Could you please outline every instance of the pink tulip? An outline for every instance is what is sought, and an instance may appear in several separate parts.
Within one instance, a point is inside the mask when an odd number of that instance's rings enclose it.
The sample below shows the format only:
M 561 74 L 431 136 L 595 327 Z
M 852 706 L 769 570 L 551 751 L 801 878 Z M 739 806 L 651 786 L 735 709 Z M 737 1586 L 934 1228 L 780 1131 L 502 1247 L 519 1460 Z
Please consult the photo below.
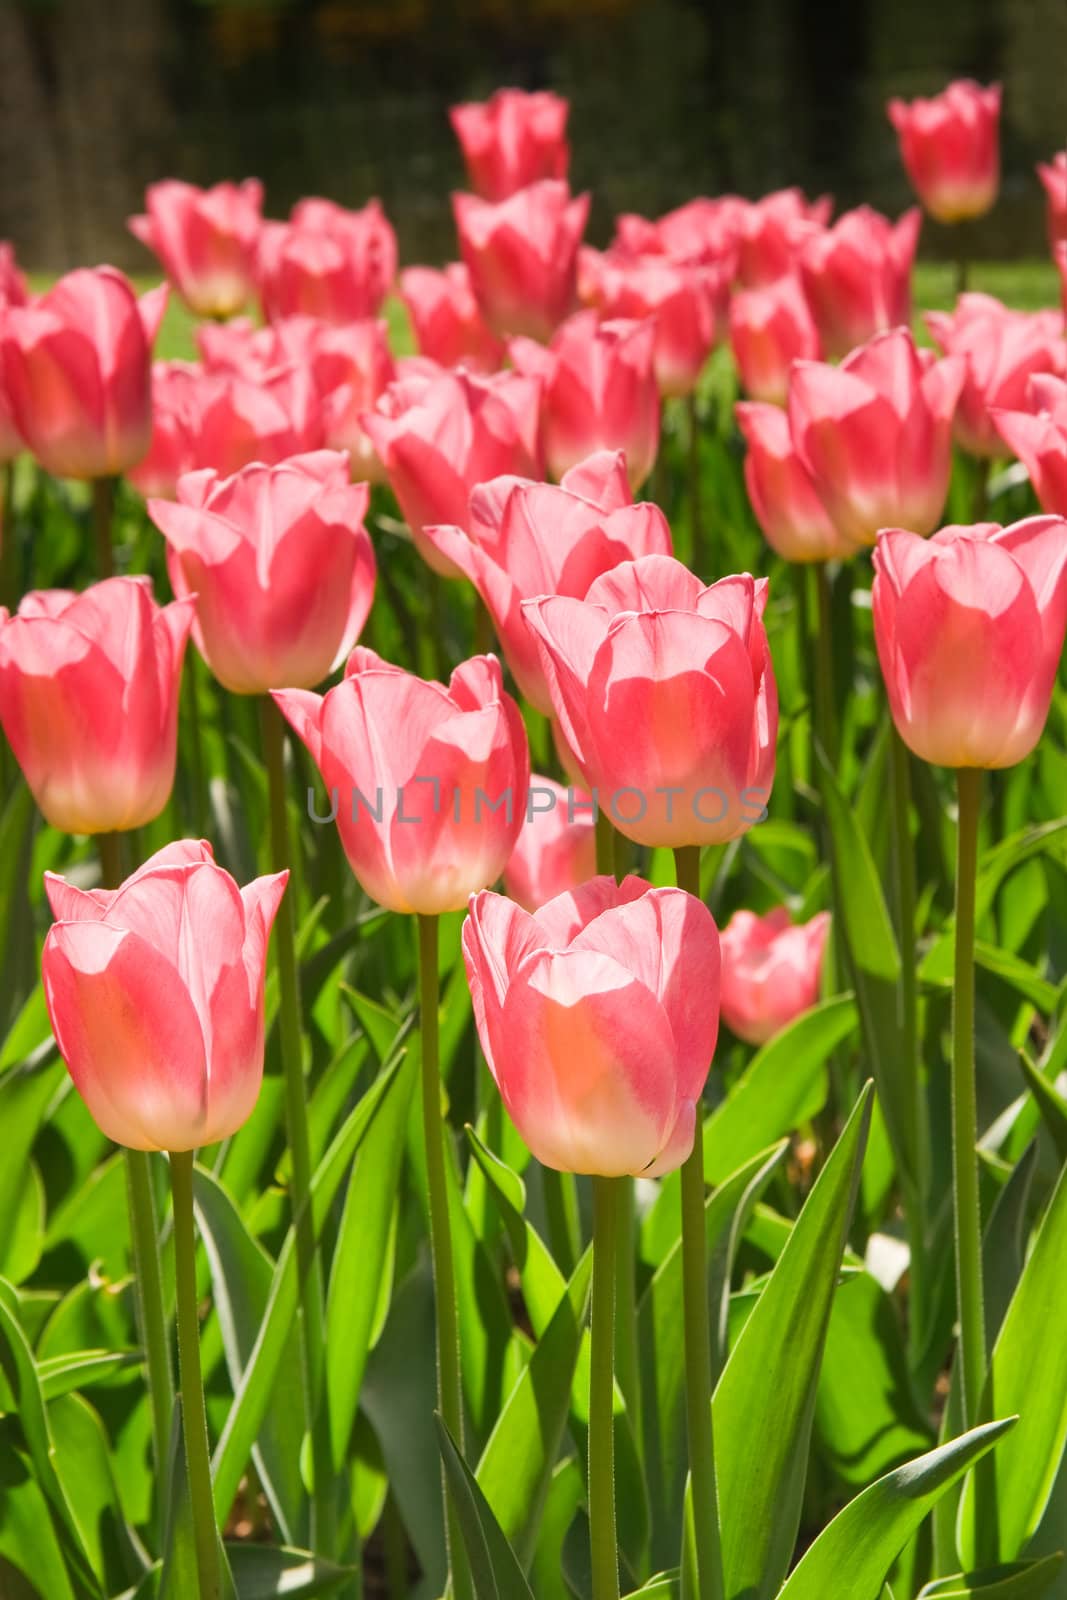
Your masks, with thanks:
M 916 208 L 907 212 L 895 224 L 866 206 L 845 214 L 828 229 L 809 228 L 798 244 L 797 256 L 802 282 L 827 356 L 840 357 L 878 333 L 911 322 L 911 276 L 921 223 L 921 212 Z
M 468 270 L 460 263 L 450 263 L 440 271 L 425 267 L 411 267 L 400 274 L 400 293 L 410 317 L 418 350 L 446 368 L 462 364 L 476 371 L 491 372 L 498 369 L 504 359 L 504 345 L 493 333 L 483 318 L 473 291 Z
M 954 223 L 984 215 L 996 201 L 1000 174 L 999 129 L 1002 90 L 999 83 L 985 88 L 969 79 L 952 83 L 936 97 L 905 102 L 894 98 L 888 103 L 888 117 L 898 135 L 902 160 L 913 189 L 929 214 L 942 223 Z
M 560 327 L 546 352 L 529 341 L 514 341 L 511 347 L 512 358 L 519 369 L 542 377 L 542 437 L 549 474 L 558 481 L 574 466 L 599 450 L 624 450 L 631 486 L 636 491 L 651 472 L 659 445 L 660 401 L 654 366 L 655 325 L 650 321 L 601 321 L 596 311 L 579 312 Z
M 494 656 L 475 657 L 454 670 L 448 687 L 418 678 L 359 648 L 349 661 L 343 682 L 321 697 L 297 690 L 276 692 L 274 698 L 320 769 L 349 863 L 369 898 L 394 911 L 434 915 L 462 907 L 473 892 L 494 882 L 507 864 L 522 825 L 530 772 L 526 733 L 516 704 L 503 690 L 500 666 Z
M 640 879 L 599 877 L 548 902 L 532 915 L 500 896 L 485 892 L 473 897 L 461 938 L 479 1038 L 508 1113 L 534 1156 L 548 1168 L 609 1176 L 659 1176 L 680 1166 L 692 1150 L 699 1102 L 717 1040 L 720 963 L 718 934 L 710 911 L 694 897 L 672 888 L 654 889 Z
M 1061 296 L 1062 314 L 1067 325 L 1067 240 L 1058 242 L 1053 251 L 1054 261 L 1061 280 Z
M 619 566 L 594 581 L 584 600 L 552 595 L 526 602 L 522 608 L 537 641 L 556 716 L 586 779 L 619 830 L 640 844 L 671 846 L 723 842 L 742 833 L 762 816 L 773 779 L 778 714 L 776 687 L 762 618 L 768 585 L 747 575 L 728 577 L 707 588 L 677 560 L 653 554 Z
M 435 378 L 414 377 L 397 381 L 386 390 L 375 410 L 361 414 L 361 424 L 381 459 L 420 554 L 434 570 L 445 576 L 458 576 L 458 571 L 424 535 L 425 527 L 445 523 L 466 527 L 470 494 L 475 485 L 507 473 L 531 475 L 536 467 L 530 449 L 539 389 L 533 382 L 525 384 L 525 422 L 521 418 L 513 379 L 503 394 L 493 381 L 460 371 Z
M 993 411 L 994 423 L 1008 447 L 1025 465 L 1040 504 L 1049 513 L 1067 516 L 1067 381 L 1049 376 L 1040 375 L 1031 378 L 1027 395 L 1028 411 Z
M 128 474 L 129 480 L 146 499 L 151 496 L 173 498 L 179 477 L 199 466 L 198 449 L 205 382 L 202 370 L 195 364 L 182 361 L 154 362 L 152 370 L 152 437 L 148 453 Z
M 749 1044 L 761 1045 L 816 1003 L 819 997 L 822 961 L 830 923 L 829 913 L 822 911 L 805 924 L 793 925 L 787 908 L 780 906 L 761 917 L 747 910 L 736 911 L 721 934 L 721 1015 L 734 1034 Z
M 569 108 L 567 101 L 548 91 L 529 93 L 519 89 L 498 89 L 486 103 L 467 103 L 450 108 L 450 119 L 464 157 L 471 188 L 484 199 L 495 202 L 504 200 L 523 188 L 544 179 L 566 179 L 570 154 L 565 134 Z
M 596 578 L 620 563 L 647 554 L 671 554 L 671 535 L 664 516 L 654 504 L 633 506 L 622 452 L 602 452 L 567 473 L 559 487 L 511 476 L 498 478 L 473 489 L 466 530 L 453 526 L 428 527 L 423 534 L 450 565 L 471 579 L 488 609 L 509 666 L 522 694 L 539 710 L 549 714 L 552 704 L 535 641 L 522 616 L 522 602 L 547 593 L 583 598 Z
M 787 416 L 780 406 L 764 403 L 740 403 L 735 407 L 737 420 L 748 447 L 745 463 L 745 479 L 752 508 L 769 545 L 784 559 L 795 562 L 823 561 L 853 554 L 856 548 L 838 534 L 792 441 Z
M 1015 410 L 1025 408 L 1029 379 L 1035 373 L 1063 374 L 1067 367 L 1067 352 L 1062 315 L 1052 311 L 1033 313 L 1011 311 L 995 298 L 982 294 L 963 294 L 953 314 L 928 312 L 924 320 L 941 351 L 966 358 L 967 371 L 956 414 L 955 433 L 961 448 L 984 459 L 1004 455 L 1004 446 L 991 414 L 993 409 Z
M 746 290 L 766 287 L 794 273 L 796 247 L 804 223 L 811 223 L 823 228 L 828 222 L 833 206 L 828 195 L 810 203 L 799 189 L 790 188 L 767 195 L 755 203 L 745 205 L 737 232 L 737 279 Z
M 367 487 L 349 483 L 347 459 L 340 453 L 325 451 L 293 457 L 273 468 L 256 463 L 225 479 L 211 469 L 186 475 L 177 482 L 178 501 L 151 500 L 148 512 L 166 537 L 168 568 L 174 593 L 196 600 L 194 636 L 198 647 L 219 681 L 234 693 L 261 694 L 280 684 L 308 688 L 320 682 L 347 656 L 365 623 L 373 596 L 376 561 L 363 521 L 368 503 Z
M 255 462 L 272 465 L 322 447 L 326 435 L 322 407 L 307 368 L 292 365 L 255 378 L 225 373 L 204 374 L 198 382 L 195 402 L 199 409 L 194 428 L 193 467 L 214 470 L 224 478 Z
M 1067 520 L 1048 516 L 1032 518 L 1003 529 L 994 524 L 945 528 L 928 541 L 899 530 L 881 532 L 874 557 L 873 616 L 877 648 L 894 721 L 907 746 L 923 760 L 948 767 L 998 768 L 1017 764 L 1035 748 L 1044 727 L 1067 628 Z
M 0 337 L 2 337 L 2 323 L 6 308 L 24 306 L 29 298 L 25 280 L 16 263 L 13 247 L 7 241 L 0 241 Z M 0 465 L 12 460 L 26 448 L 16 426 L 5 384 L 2 345 L 0 345 Z
M 805 296 L 796 277 L 785 276 L 765 287 L 740 291 L 732 297 L 729 310 L 729 329 L 731 346 L 743 390 L 754 399 L 780 405 L 785 404 L 790 369 L 794 360 L 818 359 L 821 353 L 818 333 Z
M 527 911 L 533 912 L 548 901 L 586 882 L 596 874 L 596 835 L 594 803 L 585 789 L 568 789 L 545 776 L 531 775 L 523 826 L 503 874 L 506 893 Z
M 716 305 L 726 297 L 711 267 L 676 265 L 664 256 L 648 256 L 635 260 L 609 255 L 602 257 L 592 304 L 608 319 L 654 320 L 653 365 L 661 395 L 685 396 L 694 390 L 716 337 Z
M 45 998 L 58 1048 L 92 1117 L 107 1137 L 132 1149 L 184 1151 L 216 1143 L 234 1133 L 250 1116 L 258 1097 L 263 1071 L 265 968 L 270 931 L 289 873 L 259 878 L 242 889 L 215 863 L 209 844 L 186 839 L 158 851 L 118 889 L 85 891 L 47 871 L 44 882 L 56 921 L 46 937 L 41 963 Z
M 713 198 L 698 197 L 654 222 L 632 214 L 623 214 L 616 219 L 616 230 L 613 248 L 633 256 L 661 253 L 678 263 L 728 266 L 730 277 L 736 269 L 737 243 L 747 203 L 735 196 Z
M 25 278 L 18 267 L 13 246 L 7 241 L 0 241 L 0 304 L 8 306 L 20 306 L 28 303 L 30 297 Z
M 260 296 L 267 321 L 295 315 L 310 315 L 332 323 L 347 323 L 377 315 L 395 279 L 397 258 L 395 235 L 377 199 L 369 201 L 362 210 L 349 211 L 326 200 L 308 199 L 295 206 L 289 224 L 273 223 L 264 224 L 258 259 Z
M 873 544 L 880 527 L 900 525 L 926 535 L 937 526 L 945 504 L 951 467 L 952 421 L 967 369 L 962 356 L 927 361 L 906 328 L 896 328 L 854 351 L 839 367 L 813 362 L 797 362 L 789 386 L 788 414 L 792 440 L 840 537 L 856 545 Z
M 453 194 L 453 207 L 462 257 L 470 276 L 471 287 L 489 327 L 498 335 L 521 334 L 546 341 L 576 305 L 578 251 L 588 214 L 589 197 L 586 193 L 573 199 L 565 182 L 547 179 L 528 186 L 497 204 L 466 194 Z
M 239 184 L 224 182 L 205 190 L 176 179 L 149 185 L 146 194 L 147 214 L 129 218 L 130 231 L 158 257 L 172 284 L 196 316 L 228 317 L 241 309 L 254 295 L 256 253 L 262 221 L 262 184 L 251 178 Z
M 110 267 L 77 270 L 58 280 L 39 301 L 5 311 L 0 330 L 6 389 L 17 429 L 42 466 L 57 476 L 87 479 L 115 475 L 136 464 L 148 451 L 151 433 L 150 341 L 135 293 L 125 276 Z M 160 308 L 158 299 L 149 308 L 156 313 Z
M 1054 251 L 1057 244 L 1067 240 L 1067 152 L 1060 150 L 1050 163 L 1038 163 L 1037 172 L 1046 191 L 1047 223 L 1050 246 Z
M 170 797 L 175 773 L 179 678 L 193 614 L 192 602 L 185 598 L 161 608 L 154 602 L 149 578 L 119 577 L 100 582 L 79 595 L 57 590 L 27 593 L 13 617 L 0 608 L 0 722 L 37 803 L 49 824 L 68 833 L 96 833 L 137 828 L 158 816 Z

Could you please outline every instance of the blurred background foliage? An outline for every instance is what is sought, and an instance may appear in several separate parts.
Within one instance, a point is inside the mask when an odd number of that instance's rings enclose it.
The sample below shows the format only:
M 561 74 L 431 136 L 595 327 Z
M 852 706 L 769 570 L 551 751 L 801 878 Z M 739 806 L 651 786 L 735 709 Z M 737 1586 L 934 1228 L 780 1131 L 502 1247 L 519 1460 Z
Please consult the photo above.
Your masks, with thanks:
M 572 98 L 573 181 L 595 192 L 590 238 L 604 244 L 619 210 L 660 213 L 698 193 L 730 189 L 751 195 L 795 181 L 848 207 L 863 200 L 894 213 L 911 201 L 883 106 L 890 95 L 932 92 L 960 73 L 1005 82 L 1004 188 L 996 211 L 975 231 L 974 254 L 1000 260 L 1044 253 L 1042 194 L 1032 168 L 1067 138 L 1067 0 L 561 0 L 0 0 L 0 237 L 11 237 L 28 266 L 48 273 L 98 259 L 144 271 L 147 259 L 123 227 L 148 182 L 168 174 L 201 183 L 256 174 L 267 183 L 267 211 L 282 216 L 301 194 L 322 193 L 351 205 L 378 193 L 398 229 L 403 260 L 441 260 L 456 251 L 446 194 L 463 179 L 445 108 L 505 83 L 554 88 Z M 927 258 L 951 253 L 949 232 L 927 221 L 921 251 Z

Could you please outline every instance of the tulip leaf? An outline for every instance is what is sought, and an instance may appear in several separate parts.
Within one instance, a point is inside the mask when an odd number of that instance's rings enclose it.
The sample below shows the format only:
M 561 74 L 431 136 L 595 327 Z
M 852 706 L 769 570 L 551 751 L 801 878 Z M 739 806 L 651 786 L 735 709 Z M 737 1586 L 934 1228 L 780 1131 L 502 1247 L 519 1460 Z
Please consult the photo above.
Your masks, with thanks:
M 46 1500 L 32 1470 L 32 1461 L 24 1456 L 18 1421 L 14 1416 L 0 1417 L 0 1502 L 3 1512 L 0 1522 L 0 1594 L 7 1596 L 10 1587 L 13 1600 L 38 1600 L 44 1595 L 49 1600 L 75 1600 L 66 1565 Z
M 995 1496 L 996 1516 L 977 1517 L 974 1477 L 965 1486 L 960 1507 L 958 1538 L 963 1565 L 974 1568 L 1018 1560 L 1040 1523 L 1067 1448 L 1067 1341 L 1062 1334 L 1067 1314 L 1067 1286 L 1062 1265 L 1067 1257 L 1067 1166 L 1062 1171 L 993 1348 L 980 1414 L 987 1417 L 991 1408 L 1020 1414 L 1019 1426 L 983 1473 L 983 1493 Z
M 142 1575 L 148 1563 L 144 1552 L 124 1517 L 112 1466 L 109 1441 L 99 1416 L 82 1396 L 68 1393 L 48 1405 L 48 1421 L 56 1449 L 55 1464 L 94 1568 L 105 1580 L 109 1592 Z
M 459 1451 L 443 1419 L 435 1412 L 439 1446 L 470 1566 L 476 1600 L 535 1600 L 520 1563 L 496 1520 L 485 1496 Z
M 17 1282 L 33 1272 L 40 1257 L 43 1219 L 36 1206 L 37 1188 L 32 1179 L 31 1150 L 48 1109 L 64 1079 L 65 1069 L 61 1062 L 46 1058 L 42 1065 L 26 1065 L 9 1071 L 0 1078 L 0 1125 L 4 1132 L 4 1158 L 0 1165 L 0 1216 L 5 1220 L 0 1236 L 0 1274 Z M 29 1236 L 17 1223 L 28 1200 L 33 1204 Z
M 991 1600 L 1035 1600 L 1044 1595 L 1060 1573 L 1064 1560 L 1063 1553 L 1055 1553 L 1041 1559 L 1010 1564 L 981 1573 L 958 1574 L 933 1581 L 921 1590 L 917 1600 Z
M 681 1574 L 675 1570 L 656 1574 L 640 1589 L 631 1591 L 623 1600 L 638 1600 L 640 1596 L 645 1600 L 680 1600 L 681 1592 Z
M 1051 1136 L 1061 1163 L 1067 1161 L 1067 1103 L 1052 1083 L 1030 1059 L 1026 1052 L 1022 1051 L 1019 1058 L 1022 1071 L 1045 1126 Z
M 810 1546 L 780 1591 L 779 1600 L 824 1600 L 828 1594 L 848 1595 L 849 1600 L 878 1600 L 896 1557 L 942 1495 L 1013 1427 L 1014 1418 L 981 1426 L 878 1479 L 847 1505 Z
M 332 1595 L 357 1576 L 356 1569 L 324 1561 L 307 1551 L 283 1547 L 272 1547 L 245 1541 L 227 1544 L 226 1549 L 230 1564 L 237 1600 L 274 1600 L 277 1596 L 290 1600 L 309 1600 L 313 1597 Z
M 503 1220 L 514 1262 L 519 1275 L 525 1305 L 535 1336 L 540 1337 L 558 1306 L 566 1286 L 566 1280 L 540 1235 L 524 1215 L 526 1197 L 524 1184 L 519 1174 L 488 1149 L 474 1129 L 468 1126 L 466 1131 L 474 1159 L 486 1179 L 488 1192 Z
M 798 1530 L 821 1361 L 844 1247 L 857 1191 L 871 1108 L 871 1088 L 868 1084 L 808 1197 L 788 1241 L 731 1352 L 715 1390 L 713 1402 L 724 1574 L 728 1594 L 764 1600 L 775 1594 L 789 1567 Z
M 105 1384 L 115 1375 L 140 1365 L 142 1358 L 140 1350 L 89 1350 L 60 1355 L 37 1362 L 37 1368 L 43 1399 L 50 1401 L 68 1393 L 99 1384 Z

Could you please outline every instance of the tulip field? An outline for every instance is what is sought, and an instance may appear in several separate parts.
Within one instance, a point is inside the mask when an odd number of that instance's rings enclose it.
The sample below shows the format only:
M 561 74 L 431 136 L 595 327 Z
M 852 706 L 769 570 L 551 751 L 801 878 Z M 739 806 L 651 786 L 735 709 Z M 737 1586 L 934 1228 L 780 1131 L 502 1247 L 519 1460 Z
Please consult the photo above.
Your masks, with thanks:
M 566 100 L 512 89 L 451 110 L 470 190 L 452 197 L 458 259 L 444 266 L 401 261 L 387 212 L 308 196 L 277 222 L 259 183 L 154 183 L 129 228 L 146 251 L 135 282 L 108 265 L 32 279 L 0 244 L 0 1585 L 0 1600 L 961 1600 L 1067 1599 L 1067 156 L 1053 155 L 1030 180 L 1047 213 L 1051 262 L 1012 269 L 967 262 L 968 222 L 998 204 L 1001 90 L 964 81 L 885 115 L 917 203 L 897 220 L 788 188 L 757 199 L 704 195 L 658 218 L 621 214 L 603 251 L 587 242 L 590 196 L 570 191 Z M 915 264 L 925 238 L 959 242 L 956 265 Z

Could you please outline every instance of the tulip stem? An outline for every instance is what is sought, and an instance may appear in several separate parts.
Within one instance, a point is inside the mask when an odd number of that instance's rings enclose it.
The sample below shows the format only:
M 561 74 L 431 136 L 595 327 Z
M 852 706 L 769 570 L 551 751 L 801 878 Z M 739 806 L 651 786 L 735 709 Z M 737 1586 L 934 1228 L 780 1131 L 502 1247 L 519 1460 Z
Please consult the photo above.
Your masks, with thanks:
M 115 480 L 109 476 L 92 480 L 93 525 L 96 549 L 97 579 L 101 581 L 114 576 L 114 558 L 112 532 L 115 496 Z
M 588 1492 L 593 1600 L 620 1600 L 616 1526 L 614 1468 L 614 1354 L 615 1264 L 618 1224 L 618 1184 L 615 1178 L 594 1175 L 592 1180 L 594 1209 L 591 1326 L 591 1380 L 588 1441 Z
M 682 1251 L 687 1421 L 699 1600 L 722 1600 L 724 1591 L 713 1430 L 711 1383 L 711 1350 L 705 1210 L 705 1182 L 702 1120 L 698 1103 L 693 1149 L 681 1168 Z M 700 898 L 700 846 L 675 847 L 676 879 L 678 887 Z
M 838 753 L 835 707 L 832 639 L 832 599 L 827 564 L 820 561 L 811 563 L 816 594 L 815 685 L 815 722 L 816 732 L 830 766 L 836 765 Z
M 974 960 L 977 839 L 982 787 L 981 769 L 961 769 L 957 772 L 958 824 L 955 931 L 955 973 L 952 1027 L 952 1116 L 957 1295 L 959 1327 L 959 1365 L 964 1428 L 975 1426 L 986 1372 L 982 1251 L 977 1146 L 978 1134 L 975 1063 L 975 993 Z
M 691 534 L 691 563 L 694 571 L 700 575 L 703 547 L 700 442 L 700 424 L 696 391 L 694 387 L 687 396 L 687 421 L 688 464 Z
M 295 1231 L 302 1314 L 301 1345 L 303 1377 L 312 1450 L 314 1525 L 317 1552 L 329 1557 L 334 1553 L 336 1530 L 333 1463 L 328 1412 L 323 1402 L 324 1302 L 321 1268 L 316 1249 L 311 1204 L 311 1163 L 292 894 L 282 897 L 275 924 L 275 944 L 279 986 L 279 1021 L 285 1088 L 286 1131 L 291 1163 L 291 1202 Z M 281 713 L 269 697 L 262 697 L 261 704 L 262 739 L 268 778 L 272 866 L 276 872 L 291 867 L 292 851 L 288 822 L 285 770 L 285 724 Z
M 162 1486 L 166 1478 L 173 1405 L 173 1379 L 160 1265 L 157 1216 L 153 1189 L 151 1158 L 147 1152 L 128 1148 L 124 1150 L 137 1319 L 143 1348 L 153 1427 L 152 1442 L 156 1484 Z
M 417 916 L 418 931 L 422 1114 L 426 1163 L 435 1308 L 438 1411 L 461 1451 L 463 1447 L 463 1405 L 455 1269 L 448 1194 L 439 1055 L 439 927 L 436 915 Z M 448 1486 L 443 1477 L 452 1600 L 471 1600 L 473 1592 L 460 1526 Z
M 207 1422 L 201 1365 L 193 1189 L 194 1152 L 171 1152 L 170 1160 L 174 1229 L 178 1344 L 183 1426 L 200 1600 L 219 1600 L 221 1589 L 218 1531 L 214 1512 Z
M 14 611 L 19 601 L 19 580 L 14 498 L 14 462 L 7 462 L 0 469 L 0 605 Z

